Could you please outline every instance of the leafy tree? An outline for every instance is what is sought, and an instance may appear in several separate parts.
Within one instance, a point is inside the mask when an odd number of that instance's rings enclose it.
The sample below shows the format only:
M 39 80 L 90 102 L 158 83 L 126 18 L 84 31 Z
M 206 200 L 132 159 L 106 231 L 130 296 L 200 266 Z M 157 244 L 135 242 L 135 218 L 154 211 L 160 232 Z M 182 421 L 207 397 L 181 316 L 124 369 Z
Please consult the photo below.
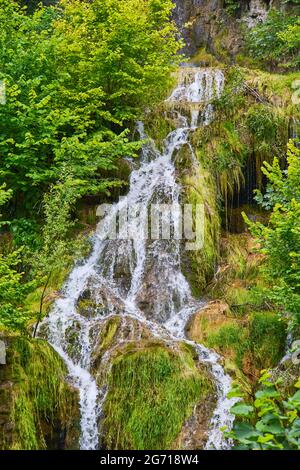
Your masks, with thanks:
M 8 328 L 13 330 L 26 331 L 26 326 L 32 315 L 23 308 L 23 303 L 26 296 L 32 287 L 32 283 L 24 283 L 23 280 L 24 273 L 18 271 L 18 266 L 21 262 L 21 255 L 20 250 L 17 250 L 5 256 L 0 253 L 0 328 L 3 327 Z
M 47 6 L 52 5 L 58 2 L 60 0 L 18 0 L 18 3 L 22 6 L 26 7 L 27 12 L 30 13 L 32 13 L 42 2 L 42 4 Z
M 74 259 L 79 257 L 84 247 L 84 238 L 79 236 L 77 238 L 72 231 L 76 222 L 72 218 L 72 210 L 78 197 L 78 193 L 75 180 L 69 175 L 50 188 L 49 192 L 45 194 L 43 203 L 45 220 L 41 235 L 42 243 L 39 250 L 34 253 L 31 262 L 31 276 L 39 280 L 39 285 L 44 284 L 40 300 L 40 307 L 37 316 L 37 321 L 34 332 L 34 337 L 36 333 L 38 325 L 43 315 L 43 305 L 48 285 L 52 276 L 64 270 L 72 264 Z
M 300 420 L 299 416 L 300 410 L 300 380 L 296 381 L 295 388 L 298 389 L 292 396 L 285 397 L 281 391 L 278 380 L 274 383 L 270 380 L 271 376 L 268 371 L 263 371 L 260 380 L 261 387 L 255 394 L 253 405 L 243 401 L 243 396 L 238 389 L 234 389 L 228 396 L 241 399 L 231 408 L 231 412 L 237 417 L 232 431 L 226 436 L 233 438 L 235 442 L 234 450 L 300 450 Z
M 0 207 L 4 205 L 11 197 L 12 195 L 12 191 L 6 189 L 6 185 L 4 182 L 0 187 Z M 1 213 L 0 216 L 1 218 Z
M 21 262 L 21 249 L 12 252 L 6 255 L 0 252 L 0 328 L 3 327 L 15 330 L 25 330 L 25 326 L 30 317 L 30 313 L 23 310 L 22 304 L 27 294 L 32 287 L 31 283 L 23 284 L 23 279 L 24 273 L 20 272 L 18 268 Z M 0 208 L 11 196 L 11 191 L 5 189 L 4 184 L 0 189 Z
M 265 162 L 262 170 L 269 182 L 264 196 L 258 190 L 256 198 L 260 206 L 272 211 L 267 227 L 260 223 L 252 223 L 248 220 L 251 232 L 259 239 L 261 246 L 261 252 L 266 255 L 266 261 L 264 269 L 265 276 L 273 287 L 268 293 L 269 298 L 292 315 L 294 323 L 300 323 L 300 204 L 300 150 L 290 141 L 287 154 L 287 170 L 282 170 L 279 160 L 275 158 L 272 165 Z
M 299 16 L 284 13 L 280 11 L 272 9 L 269 13 L 266 21 L 253 28 L 248 35 L 248 48 L 250 53 L 254 58 L 259 60 L 263 65 L 267 65 L 272 68 L 280 66 L 291 68 L 295 68 L 299 65 L 300 39 L 300 21 Z
M 176 27 L 169 21 L 172 8 L 172 0 L 150 0 L 143 2 L 136 0 L 97 0 L 93 1 L 63 0 L 55 6 L 39 8 L 30 16 L 13 0 L 2 0 L 0 4 L 0 79 L 6 83 L 7 104 L 0 107 L 0 150 L 1 154 L 0 175 L 14 192 L 13 203 L 24 210 L 31 212 L 32 208 L 51 184 L 58 180 L 66 167 L 72 170 L 74 177 L 82 183 L 77 185 L 80 194 L 108 191 L 112 186 L 123 184 L 117 177 L 107 178 L 107 170 L 117 170 L 119 159 L 125 156 L 135 156 L 141 144 L 130 140 L 130 129 L 134 120 L 140 116 L 146 106 L 150 106 L 163 97 L 171 82 L 171 72 L 179 59 L 176 54 L 181 44 L 176 39 Z

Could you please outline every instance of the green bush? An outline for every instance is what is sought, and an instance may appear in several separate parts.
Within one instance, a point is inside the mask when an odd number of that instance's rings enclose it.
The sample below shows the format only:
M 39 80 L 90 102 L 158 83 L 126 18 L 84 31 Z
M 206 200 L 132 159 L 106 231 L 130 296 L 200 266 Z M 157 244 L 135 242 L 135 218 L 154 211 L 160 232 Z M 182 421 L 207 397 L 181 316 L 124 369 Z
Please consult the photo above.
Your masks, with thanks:
M 246 114 L 246 124 L 250 132 L 258 141 L 262 140 L 271 141 L 275 139 L 276 135 L 276 119 L 271 109 L 264 105 L 260 104 L 255 104 L 249 108 Z
M 246 358 L 250 364 L 259 370 L 263 367 L 272 367 L 276 365 L 284 353 L 286 336 L 286 325 L 276 313 L 266 311 L 264 312 L 254 312 L 250 317 L 249 321 L 242 321 L 233 320 L 233 323 L 221 326 L 217 332 L 209 334 L 207 341 L 209 347 L 216 348 L 222 353 L 226 355 L 226 353 L 234 354 L 234 360 L 239 368 L 244 369 L 244 362 Z
M 299 187 L 300 169 L 299 157 L 300 151 L 291 141 L 288 146 L 287 159 L 287 170 L 282 170 L 278 158 L 274 159 L 273 165 L 266 163 L 262 169 L 269 182 L 264 196 L 257 191 L 257 201 L 265 208 L 272 210 L 268 226 L 258 223 L 248 222 L 251 232 L 259 239 L 261 246 L 261 252 L 267 257 L 263 272 L 265 277 L 273 287 L 268 293 L 269 301 L 277 305 L 287 313 L 295 324 L 299 324 L 300 320 L 299 310 L 300 304 L 300 227 L 300 191 Z
M 224 353 L 228 350 L 233 351 L 234 355 L 234 359 L 238 367 L 242 369 L 243 365 L 242 363 L 245 354 L 249 346 L 247 335 L 247 330 L 242 327 L 237 323 L 233 323 L 233 324 L 221 326 L 219 330 L 215 333 L 211 333 L 208 338 L 207 343 L 208 347 L 217 348 Z
M 272 9 L 269 13 L 266 21 L 257 25 L 248 35 L 248 49 L 253 58 L 258 59 L 261 65 L 272 68 L 280 66 L 287 68 L 296 68 L 300 62 L 299 56 L 300 44 L 300 23 L 299 16 L 285 14 L 281 11 Z
M 250 404 L 244 401 L 240 401 L 231 408 L 231 411 L 236 417 L 232 432 L 226 434 L 227 436 L 233 438 L 235 442 L 234 450 L 300 450 L 300 390 L 288 397 L 283 396 L 276 382 L 274 384 L 270 379 L 270 373 L 263 371 L 260 381 L 261 387 L 255 394 L 255 398 L 254 402 Z M 228 395 L 231 397 L 237 397 L 243 400 L 243 396 L 239 390 L 234 390 Z M 298 390 L 300 387 L 300 380 L 294 385 Z

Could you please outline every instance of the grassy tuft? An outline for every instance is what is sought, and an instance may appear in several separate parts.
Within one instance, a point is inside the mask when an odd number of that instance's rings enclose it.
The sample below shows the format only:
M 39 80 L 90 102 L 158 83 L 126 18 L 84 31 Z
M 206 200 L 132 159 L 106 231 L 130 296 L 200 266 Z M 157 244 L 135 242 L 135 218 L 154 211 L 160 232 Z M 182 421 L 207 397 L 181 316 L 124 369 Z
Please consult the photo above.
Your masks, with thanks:
M 197 368 L 191 351 L 184 346 L 177 351 L 170 350 L 159 344 L 149 344 L 140 350 L 132 345 L 121 355 L 114 359 L 109 380 L 109 390 L 105 406 L 105 418 L 103 424 L 106 446 L 111 449 L 169 449 L 179 433 L 185 420 L 189 417 L 196 403 L 206 398 L 208 394 L 212 392 L 212 385 L 208 376 Z
M 12 385 L 11 393 L 2 397 L 6 406 L 10 411 L 10 421 L 15 424 L 12 434 L 0 436 L 0 448 L 7 449 L 30 450 L 47 448 L 47 441 L 51 441 L 55 432 L 54 430 L 59 423 L 60 428 L 66 430 L 69 416 L 73 416 L 75 427 L 76 415 L 78 419 L 77 406 L 78 398 L 73 389 L 65 383 L 65 379 L 67 372 L 65 364 L 55 351 L 45 342 L 41 340 L 29 340 L 22 337 L 9 338 L 10 345 L 8 349 L 8 356 L 7 365 L 2 371 L 2 381 L 9 381 Z

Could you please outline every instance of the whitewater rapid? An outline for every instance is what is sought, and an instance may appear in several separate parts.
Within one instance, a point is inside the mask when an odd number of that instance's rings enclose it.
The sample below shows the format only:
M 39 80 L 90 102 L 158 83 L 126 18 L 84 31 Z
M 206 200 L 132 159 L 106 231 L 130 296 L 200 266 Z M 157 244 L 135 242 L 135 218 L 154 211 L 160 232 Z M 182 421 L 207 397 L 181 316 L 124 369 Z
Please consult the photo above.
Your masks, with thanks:
M 74 267 L 63 289 L 62 296 L 57 299 L 48 317 L 41 323 L 40 330 L 68 365 L 70 381 L 79 389 L 81 421 L 80 449 L 99 449 L 99 429 L 106 392 L 104 388 L 99 389 L 91 371 L 92 333 L 106 317 L 117 314 L 124 318 L 130 317 L 145 325 L 155 336 L 163 340 L 182 340 L 193 345 L 201 361 L 206 363 L 214 379 L 217 392 L 217 403 L 210 425 L 206 449 L 228 449 L 231 445 L 223 436 L 222 427 L 232 428 L 233 418 L 229 411 L 234 401 L 226 397 L 231 385 L 230 377 L 225 374 L 217 354 L 201 345 L 190 341 L 185 336 L 185 327 L 190 316 L 203 307 L 203 303 L 193 298 L 189 285 L 181 270 L 181 245 L 179 240 L 147 240 L 143 223 L 136 224 L 133 219 L 129 228 L 135 236 L 130 239 L 109 240 L 116 216 L 123 208 L 137 206 L 146 208 L 140 215 L 139 221 L 146 221 L 149 206 L 154 203 L 180 204 L 181 189 L 175 178 L 174 156 L 189 140 L 190 135 L 197 127 L 209 125 L 213 119 L 213 99 L 221 95 L 224 84 L 224 76 L 220 70 L 192 68 L 180 70 L 178 85 L 165 103 L 169 106 L 190 108 L 189 113 L 181 114 L 177 108 L 178 127 L 166 136 L 163 149 L 160 153 L 152 141 L 147 137 L 142 122 L 136 126 L 144 142 L 139 168 L 132 171 L 128 194 L 110 208 L 107 214 L 98 226 L 92 241 L 92 251 L 88 258 Z M 108 300 L 113 297 L 114 302 L 107 301 L 105 312 L 97 313 L 92 318 L 84 316 L 78 312 L 77 304 L 82 295 L 90 285 L 99 292 L 105 289 Z M 148 295 L 151 299 L 151 319 L 143 310 L 145 289 L 150 289 L 149 277 L 155 281 L 155 295 Z M 118 274 L 126 269 L 126 279 Z M 104 302 L 102 297 L 99 302 Z

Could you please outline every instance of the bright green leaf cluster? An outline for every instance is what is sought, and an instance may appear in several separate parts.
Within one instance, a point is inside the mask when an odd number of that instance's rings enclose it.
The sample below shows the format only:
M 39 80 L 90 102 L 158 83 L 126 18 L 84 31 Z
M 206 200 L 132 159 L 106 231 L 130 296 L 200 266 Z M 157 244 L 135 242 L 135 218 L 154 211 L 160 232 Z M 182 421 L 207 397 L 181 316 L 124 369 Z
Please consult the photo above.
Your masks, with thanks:
M 258 223 L 252 223 L 248 221 L 251 231 L 260 241 L 262 254 L 266 254 L 265 275 L 274 287 L 269 293 L 269 297 L 278 305 L 283 307 L 285 311 L 292 314 L 294 322 L 299 324 L 300 318 L 300 201 L 300 150 L 291 141 L 288 145 L 287 160 L 287 169 L 282 169 L 279 161 L 276 157 L 272 165 L 265 162 L 262 170 L 269 182 L 265 196 L 257 192 L 257 200 L 264 208 L 272 210 L 268 226 Z
M 258 59 L 263 66 L 268 65 L 272 70 L 274 67 L 297 68 L 299 64 L 300 40 L 300 20 L 298 15 L 285 13 L 274 9 L 271 9 L 265 22 L 258 24 L 248 35 L 248 49 L 253 58 Z
M 170 17 L 173 6 L 171 0 L 100 0 L 93 1 L 63 0 L 53 7 L 39 7 L 31 16 L 18 6 L 18 1 L 2 0 L 0 7 L 0 80 L 4 81 L 6 88 L 6 104 L 0 107 L 0 177 L 14 193 L 12 202 L 18 207 L 30 211 L 51 183 L 55 183 L 67 169 L 82 183 L 77 187 L 80 194 L 108 192 L 111 187 L 122 184 L 116 174 L 108 178 L 106 172 L 116 170 L 119 158 L 136 156 L 141 144 L 131 140 L 130 133 L 135 121 L 145 109 L 163 98 L 171 83 L 171 73 L 179 59 L 177 52 L 181 44 L 176 38 L 177 30 Z
M 250 405 L 242 401 L 237 402 L 231 409 L 232 413 L 237 417 L 232 431 L 227 435 L 235 440 L 235 450 L 300 450 L 300 420 L 299 416 L 300 408 L 300 390 L 298 390 L 291 396 L 287 398 L 283 397 L 278 386 L 278 382 L 274 383 L 270 380 L 271 376 L 268 371 L 262 371 L 262 375 L 260 379 L 261 388 L 256 392 L 254 402 Z M 230 395 L 242 399 L 242 394 L 236 389 L 231 392 Z M 300 380 L 294 386 L 300 389 Z

